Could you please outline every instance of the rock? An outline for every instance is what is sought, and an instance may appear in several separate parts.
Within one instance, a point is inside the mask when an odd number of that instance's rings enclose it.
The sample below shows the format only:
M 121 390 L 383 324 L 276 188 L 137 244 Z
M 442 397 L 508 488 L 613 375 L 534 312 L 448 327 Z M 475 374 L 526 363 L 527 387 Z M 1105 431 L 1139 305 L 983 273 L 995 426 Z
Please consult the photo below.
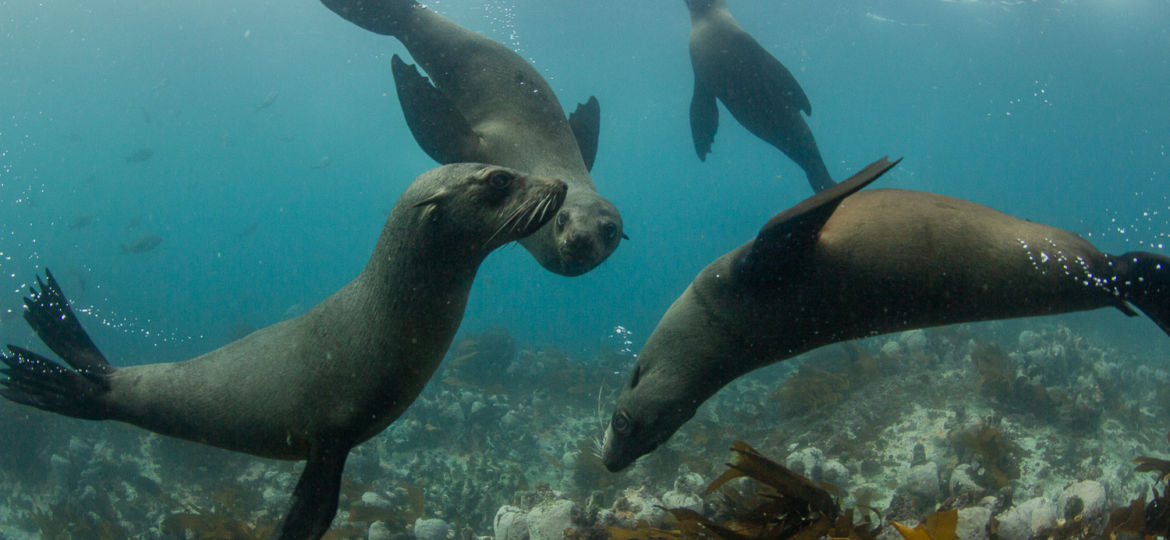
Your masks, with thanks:
M 882 346 L 880 350 L 880 354 L 887 356 L 897 356 L 901 354 L 902 347 L 896 340 L 890 340 L 885 342 Z
M 1057 501 L 1056 510 L 1068 520 L 1077 515 L 1082 515 L 1085 520 L 1096 520 L 1106 508 L 1106 495 L 1104 487 L 1101 483 L 1093 480 L 1088 480 L 1075 483 L 1065 488 Z
M 691 472 L 679 476 L 675 481 L 674 486 L 674 490 L 685 493 L 698 494 L 706 488 L 706 483 L 700 474 Z
M 698 513 L 702 513 L 703 509 L 703 504 L 702 499 L 695 494 L 676 490 L 672 490 L 665 493 L 661 500 L 664 507 L 668 509 L 684 508 L 689 509 Z
M 819 449 L 814 447 L 808 447 L 792 453 L 785 460 L 787 468 L 796 473 L 807 477 L 814 482 L 820 481 L 824 462 L 823 452 Z
M 849 483 L 853 476 L 845 465 L 836 460 L 831 459 L 825 461 L 822 468 L 822 476 L 821 480 L 842 488 L 848 487 Z
M 366 506 L 388 509 L 392 507 L 392 505 L 390 501 L 378 493 L 371 491 L 367 491 L 362 494 L 361 501 Z
M 494 519 L 494 528 L 495 540 L 525 540 L 529 538 L 528 530 L 528 526 L 525 513 L 517 506 L 506 505 L 499 508 Z
M 908 352 L 915 353 L 921 352 L 925 350 L 927 346 L 927 340 L 924 331 L 920 329 L 903 332 L 900 337 L 903 344 Z
M 520 414 L 514 411 L 509 411 L 501 417 L 499 423 L 501 428 L 505 430 L 513 430 L 523 426 L 524 422 Z
M 1018 337 L 1019 349 L 1026 352 L 1041 348 L 1043 345 L 1043 340 L 1041 336 L 1035 332 L 1030 330 L 1023 330 Z
M 932 503 L 940 501 L 941 493 L 938 467 L 936 463 L 927 461 L 929 462 L 911 467 L 906 479 L 906 484 L 910 494 L 923 501 Z
M 646 492 L 645 488 L 631 489 L 626 490 L 615 502 L 612 508 L 616 526 L 628 528 L 633 528 L 637 526 L 638 521 L 642 520 L 652 527 L 660 527 L 667 513 L 661 508 L 665 504 L 652 494 Z
M 392 536 L 390 530 L 384 522 L 380 521 L 375 521 L 369 527 L 367 533 L 367 540 L 390 540 Z
M 450 527 L 443 519 L 433 518 L 428 519 L 418 518 L 414 524 L 414 536 L 416 540 L 446 540 Z
M 572 514 L 575 506 L 572 501 L 564 499 L 552 499 L 539 504 L 527 514 L 526 519 L 528 526 L 528 532 L 530 540 L 562 540 L 565 536 L 565 530 L 573 527 L 572 520 Z
M 1025 539 L 1037 534 L 1043 528 L 1055 525 L 1056 519 L 1056 511 L 1052 502 L 1045 497 L 1036 497 L 1014 506 L 995 517 L 999 521 L 998 534 L 1000 538 L 1009 539 Z
M 960 464 L 952 471 L 948 485 L 949 495 L 967 500 L 974 501 L 983 494 L 984 490 L 971 476 L 969 464 Z
M 956 537 L 965 540 L 988 540 L 989 536 L 987 531 L 987 527 L 991 517 L 991 510 L 982 506 L 960 508 L 958 512 L 958 523 L 956 529 Z M 1011 537 L 1003 536 L 1001 532 L 1000 537 L 1006 539 Z

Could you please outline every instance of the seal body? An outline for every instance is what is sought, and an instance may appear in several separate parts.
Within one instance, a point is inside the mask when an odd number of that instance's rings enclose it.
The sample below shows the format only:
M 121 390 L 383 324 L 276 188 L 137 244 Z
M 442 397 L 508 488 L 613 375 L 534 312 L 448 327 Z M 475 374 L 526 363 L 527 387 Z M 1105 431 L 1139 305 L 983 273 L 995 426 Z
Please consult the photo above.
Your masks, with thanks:
M 976 203 L 928 193 L 892 189 L 855 192 L 891 165 L 879 162 L 854 178 L 818 194 L 771 220 L 755 239 L 707 265 L 666 312 L 644 346 L 606 432 L 603 459 L 609 469 L 618 471 L 667 440 L 711 395 L 742 374 L 827 344 L 883 333 L 962 322 L 1049 314 L 1113 307 L 1131 315 L 1130 301 L 1170 332 L 1170 257 L 1139 252 L 1110 257 L 1070 231 L 1022 220 Z
M 807 96 L 789 70 L 759 44 L 733 17 L 724 0 L 686 0 L 691 20 L 689 48 L 694 74 L 694 88 L 690 111 L 693 141 L 698 155 L 703 161 L 710 151 L 718 125 L 718 111 L 716 99 L 724 104 L 733 117 L 751 133 L 780 150 L 803 169 L 813 190 L 820 191 L 834 183 L 825 165 L 811 130 L 801 113 L 811 114 L 811 105 Z
M 326 530 L 336 510 L 341 469 L 349 449 L 383 430 L 413 402 L 441 361 L 459 325 L 475 274 L 482 260 L 497 247 L 531 233 L 553 217 L 567 190 L 565 183 L 496 166 L 461 164 L 440 167 L 421 175 L 407 189 L 390 214 L 369 262 L 354 280 L 303 315 L 257 331 L 223 347 L 187 361 L 116 368 L 108 364 L 81 327 L 51 274 L 27 300 L 26 318 L 44 342 L 74 369 L 70 370 L 32 352 L 10 346 L 11 354 L 0 357 L 9 367 L 0 395 L 17 402 L 81 418 L 120 420 L 163 434 L 265 457 L 308 461 L 281 538 L 316 538 Z
M 596 136 L 599 114 L 595 98 L 580 106 L 575 123 L 571 125 L 551 87 L 527 61 L 502 44 L 475 33 L 410 0 L 322 0 L 329 9 L 363 28 L 398 38 L 430 78 L 426 79 L 395 56 L 393 66 L 397 89 L 407 123 L 422 148 L 440 163 L 471 161 L 497 164 L 536 174 L 563 179 L 569 186 L 568 195 L 553 224 L 520 241 L 546 269 L 570 276 L 585 273 L 604 261 L 616 248 L 623 234 L 621 217 L 615 206 L 597 193 L 589 172 L 596 150 Z

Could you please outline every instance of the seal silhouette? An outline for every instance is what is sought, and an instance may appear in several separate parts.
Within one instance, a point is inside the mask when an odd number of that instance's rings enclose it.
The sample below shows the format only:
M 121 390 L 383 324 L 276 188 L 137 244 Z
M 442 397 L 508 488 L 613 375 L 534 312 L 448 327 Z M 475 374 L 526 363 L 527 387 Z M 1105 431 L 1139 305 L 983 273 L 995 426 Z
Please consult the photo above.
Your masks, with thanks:
M 1170 256 L 1138 252 L 1109 256 L 1069 231 L 1019 219 L 973 202 L 927 193 L 892 189 L 858 191 L 895 164 L 884 159 L 770 219 L 754 239 L 719 258 L 705 268 L 667 310 L 646 343 L 622 392 L 603 440 L 603 462 L 612 471 L 620 471 L 667 440 L 715 392 L 742 374 L 827 344 L 889 332 L 955 323 L 1113 307 L 1134 316 L 1131 302 L 1170 334 Z
M 350 449 L 382 431 L 413 402 L 441 361 L 461 320 L 471 286 L 481 261 L 495 248 L 532 233 L 553 218 L 568 189 L 563 182 L 482 164 L 456 164 L 439 167 L 420 175 L 403 193 L 386 222 L 369 262 L 356 278 L 303 315 L 257 331 L 216 350 L 182 362 L 115 367 L 108 363 L 80 324 L 50 272 L 26 300 L 25 318 L 44 343 L 73 369 L 69 369 L 34 352 L 10 345 L 0 395 L 10 400 L 76 418 L 123 421 L 162 434 L 264 457 L 307 461 L 279 536 L 283 539 L 320 538 L 336 514 L 342 469 Z
M 582 274 L 601 264 L 615 249 L 624 236 L 622 218 L 614 205 L 598 193 L 589 174 L 597 151 L 600 109 L 595 97 L 580 105 L 568 119 L 550 86 L 527 61 L 500 43 L 473 32 L 411 0 L 321 0 L 326 7 L 364 29 L 398 38 L 429 76 L 429 80 L 395 55 L 391 62 L 397 90 L 407 124 L 423 151 L 440 163 L 467 161 L 491 163 L 564 180 L 570 186 L 567 197 L 553 224 L 520 241 L 544 268 L 567 277 Z
M 811 130 L 800 112 L 811 115 L 811 105 L 809 99 L 792 74 L 782 63 L 764 49 L 733 17 L 724 0 L 685 0 L 690 13 L 691 27 L 689 47 L 694 73 L 694 87 L 690 111 L 693 142 L 699 158 L 703 161 L 710 152 L 718 126 L 719 114 L 716 99 L 722 102 L 735 119 L 751 133 L 780 150 L 801 167 L 814 191 L 821 191 L 834 183 L 825 165 Z

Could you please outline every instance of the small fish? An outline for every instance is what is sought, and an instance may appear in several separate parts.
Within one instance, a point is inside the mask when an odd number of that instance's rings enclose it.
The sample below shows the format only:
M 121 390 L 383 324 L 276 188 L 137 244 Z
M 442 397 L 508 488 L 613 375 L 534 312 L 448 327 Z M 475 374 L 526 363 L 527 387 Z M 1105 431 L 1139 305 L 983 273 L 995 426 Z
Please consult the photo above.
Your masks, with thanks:
M 314 164 L 310 165 L 310 169 L 323 169 L 331 165 L 331 160 L 328 156 L 324 156 Z
M 258 229 L 258 222 L 253 222 L 246 227 L 237 235 L 240 239 L 251 235 Z
M 80 229 L 85 227 L 91 224 L 94 219 L 92 215 L 84 215 L 80 216 L 70 223 L 68 227 L 70 229 Z
M 152 158 L 154 154 L 153 150 L 149 148 L 142 148 L 125 157 L 125 161 L 128 163 L 142 163 Z
M 280 95 L 277 91 L 273 90 L 268 93 L 259 104 L 255 105 L 255 110 L 259 111 L 267 108 L 274 104 Z
M 150 251 L 157 247 L 162 241 L 163 239 L 160 235 L 152 234 L 137 239 L 128 245 L 122 245 L 122 251 L 125 253 L 145 253 Z
M 141 111 L 143 116 L 144 123 L 148 124 L 152 124 L 152 117 L 148 109 L 144 106 L 140 106 Z
M 131 217 L 125 227 L 125 230 L 131 230 L 135 229 L 142 223 L 143 217 L 142 215 L 137 215 L 132 217 Z

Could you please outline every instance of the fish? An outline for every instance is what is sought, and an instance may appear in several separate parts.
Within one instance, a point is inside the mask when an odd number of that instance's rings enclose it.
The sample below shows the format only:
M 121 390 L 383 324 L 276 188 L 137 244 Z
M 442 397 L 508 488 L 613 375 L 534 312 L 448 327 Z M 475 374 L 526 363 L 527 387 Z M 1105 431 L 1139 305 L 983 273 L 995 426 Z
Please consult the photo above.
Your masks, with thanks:
M 94 221 L 94 217 L 91 215 L 84 215 L 78 217 L 69 224 L 67 228 L 75 230 L 83 228 L 89 225 Z
M 137 239 L 128 245 L 122 245 L 122 251 L 125 253 L 145 253 L 154 249 L 163 241 L 162 237 L 156 234 L 151 234 Z
M 256 112 L 268 108 L 276 102 L 280 95 L 278 91 L 273 90 L 266 94 L 261 102 L 254 106 Z
M 150 148 L 143 147 L 124 158 L 127 163 L 142 163 L 152 158 L 155 152 Z

